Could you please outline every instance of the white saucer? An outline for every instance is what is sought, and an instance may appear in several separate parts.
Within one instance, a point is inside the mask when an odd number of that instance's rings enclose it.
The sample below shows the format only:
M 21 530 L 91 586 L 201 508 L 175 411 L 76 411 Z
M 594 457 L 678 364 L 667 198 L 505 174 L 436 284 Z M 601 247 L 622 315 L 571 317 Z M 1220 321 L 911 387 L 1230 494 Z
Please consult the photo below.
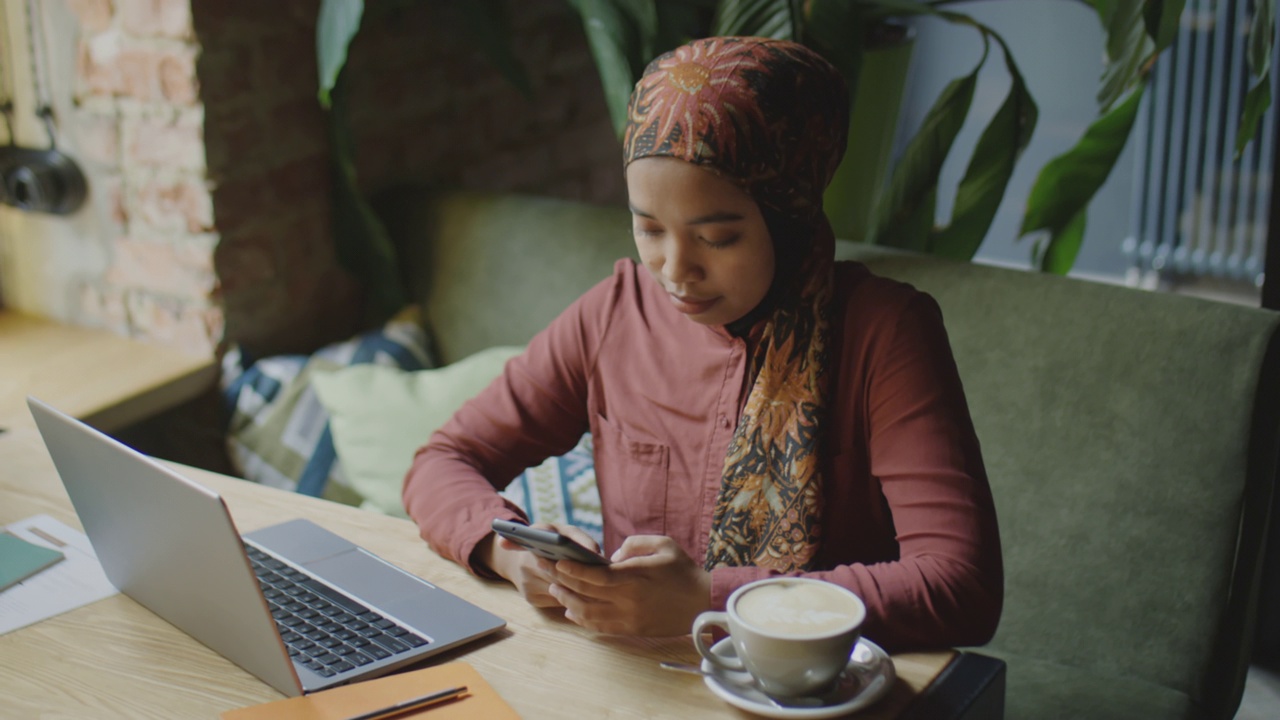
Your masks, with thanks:
M 743 710 L 766 717 L 790 720 L 828 718 L 844 715 L 869 706 L 885 695 L 896 679 L 896 671 L 892 660 L 884 650 L 864 637 L 858 641 L 847 667 L 841 675 L 836 687 L 825 695 L 814 699 L 817 704 L 812 707 L 779 707 L 773 704 L 766 695 L 750 686 L 752 679 L 747 672 L 724 670 L 703 659 L 701 668 L 715 677 L 704 677 L 704 682 L 711 691 L 725 701 Z M 712 652 L 725 657 L 734 657 L 737 653 L 729 638 L 724 638 L 712 647 Z

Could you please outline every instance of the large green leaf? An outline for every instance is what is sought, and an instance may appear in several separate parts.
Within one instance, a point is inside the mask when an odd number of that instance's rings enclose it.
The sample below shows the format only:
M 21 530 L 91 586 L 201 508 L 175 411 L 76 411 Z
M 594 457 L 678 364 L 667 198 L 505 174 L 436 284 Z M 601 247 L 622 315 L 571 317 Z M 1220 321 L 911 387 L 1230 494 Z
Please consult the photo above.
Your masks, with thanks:
M 1246 96 L 1244 110 L 1238 131 L 1235 151 L 1237 159 L 1255 135 L 1262 117 L 1271 104 L 1270 71 L 1275 28 L 1275 0 L 1255 0 L 1254 13 L 1249 30 L 1247 62 L 1250 70 L 1256 79 Z
M 711 28 L 711 36 L 753 36 L 789 40 L 801 40 L 803 33 L 803 0 L 721 0 L 717 5 Z
M 1145 0 L 1144 13 L 1144 22 L 1147 34 L 1154 40 L 1156 52 L 1161 52 L 1172 44 L 1177 35 L 1185 5 L 1185 0 Z
M 1148 61 L 1155 49 L 1155 44 L 1147 34 L 1144 19 L 1144 0 L 1114 0 L 1114 8 L 1099 11 L 1106 37 L 1106 65 L 1097 99 L 1101 111 L 1106 112 L 1122 97 L 1126 95 L 1141 79 Z
M 1052 232 L 1043 247 L 1038 258 L 1038 266 L 1042 271 L 1063 275 L 1067 274 L 1073 266 L 1082 245 L 1086 224 L 1086 209 L 1082 208 L 1063 227 Z
M 649 58 L 643 56 L 645 45 L 652 47 L 653 38 L 641 39 L 636 17 L 650 17 L 648 12 L 627 6 L 641 3 L 652 5 L 651 0 L 574 0 L 569 0 L 570 4 L 580 15 L 603 87 L 606 102 L 615 131 L 621 136 L 627 122 L 627 108 L 631 92 L 640 70 Z
M 933 222 L 931 200 L 936 198 L 939 173 L 970 108 L 979 71 L 988 56 L 985 50 L 982 59 L 970 74 L 954 80 L 946 87 L 926 116 L 919 131 L 909 142 L 894 170 L 888 194 L 878 214 L 877 228 L 874 237 L 876 243 L 906 248 L 924 250 L 927 243 L 927 235 L 923 234 Z M 927 223 L 920 220 L 927 212 Z
M 458 0 L 455 4 L 460 10 L 469 35 L 473 42 L 513 86 L 520 90 L 528 99 L 533 97 L 532 85 L 523 65 L 515 55 L 512 49 L 511 34 L 504 0 Z
M 1041 171 L 1030 193 L 1020 235 L 1046 230 L 1052 235 L 1045 255 L 1056 258 L 1065 255 L 1054 245 L 1072 239 L 1066 232 L 1078 223 L 1083 223 L 1082 213 L 1111 172 L 1130 134 L 1144 90 L 1140 86 L 1125 99 L 1092 123 L 1076 146 L 1049 162 Z
M 840 0 L 812 0 L 807 5 L 807 14 L 804 19 L 804 41 L 833 64 L 845 80 L 849 90 L 851 99 L 857 96 L 857 83 L 861 73 L 863 56 L 867 43 L 867 26 L 861 4 Z
M 1010 90 L 1004 102 L 988 125 L 975 148 L 965 175 L 958 188 L 950 225 L 934 232 L 929 243 L 931 253 L 960 260 L 970 260 L 983 242 L 1005 193 L 1017 161 L 1028 144 L 1038 119 L 1038 109 L 1007 46 L 998 38 L 1011 79 Z
M 364 10 L 364 0 L 322 0 L 317 21 L 317 33 L 316 44 L 319 75 L 319 98 L 322 105 L 327 108 L 331 105 L 330 95 L 340 73 L 346 62 L 349 45 L 360 26 Z
M 329 95 L 331 104 L 328 115 L 334 188 L 333 208 L 335 249 L 340 264 L 360 282 L 365 292 L 365 325 L 370 326 L 381 323 L 404 306 L 407 297 L 398 268 L 397 252 L 384 225 L 367 201 L 360 189 L 355 168 L 355 147 L 347 117 L 347 92 L 341 75 L 331 88 Z

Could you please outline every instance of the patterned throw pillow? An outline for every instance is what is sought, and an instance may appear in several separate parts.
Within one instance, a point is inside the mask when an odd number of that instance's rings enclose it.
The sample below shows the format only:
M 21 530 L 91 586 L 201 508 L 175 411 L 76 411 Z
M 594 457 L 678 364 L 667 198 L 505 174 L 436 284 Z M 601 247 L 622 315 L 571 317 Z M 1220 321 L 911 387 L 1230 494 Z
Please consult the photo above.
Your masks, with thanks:
M 321 349 L 310 355 L 272 356 L 246 364 L 237 348 L 227 353 L 223 361 L 222 390 L 229 417 L 227 436 L 229 453 L 236 470 L 247 480 L 349 504 L 359 504 L 360 496 L 353 491 L 335 451 L 326 408 L 319 402 L 309 379 L 313 374 L 358 364 L 374 364 L 413 370 L 425 367 L 429 359 L 417 309 L 411 306 L 386 323 L 383 327 Z
M 312 383 L 328 414 L 337 451 L 362 508 L 407 518 L 401 499 L 401 487 L 415 452 L 459 407 L 498 377 L 507 361 L 523 350 L 518 347 L 492 347 L 443 367 L 413 371 L 367 365 L 314 374 Z M 596 486 L 590 434 L 563 456 L 550 458 L 518 475 L 502 493 L 525 512 L 532 522 L 570 523 L 579 526 L 599 540 L 602 535 L 600 500 Z
M 591 434 L 586 433 L 574 448 L 562 456 L 549 458 L 542 463 L 526 470 L 514 479 L 501 494 L 525 510 L 531 523 L 542 522 L 574 525 L 586 531 L 599 544 L 603 543 L 602 513 L 595 473 Z

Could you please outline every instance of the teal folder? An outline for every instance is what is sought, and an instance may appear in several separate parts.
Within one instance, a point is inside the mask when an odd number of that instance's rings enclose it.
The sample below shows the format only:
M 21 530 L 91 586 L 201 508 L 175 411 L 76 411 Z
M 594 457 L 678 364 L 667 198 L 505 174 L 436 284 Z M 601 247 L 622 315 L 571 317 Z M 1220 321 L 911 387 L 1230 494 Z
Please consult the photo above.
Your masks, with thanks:
M 31 543 L 8 533 L 0 532 L 0 592 L 63 559 L 63 552 Z

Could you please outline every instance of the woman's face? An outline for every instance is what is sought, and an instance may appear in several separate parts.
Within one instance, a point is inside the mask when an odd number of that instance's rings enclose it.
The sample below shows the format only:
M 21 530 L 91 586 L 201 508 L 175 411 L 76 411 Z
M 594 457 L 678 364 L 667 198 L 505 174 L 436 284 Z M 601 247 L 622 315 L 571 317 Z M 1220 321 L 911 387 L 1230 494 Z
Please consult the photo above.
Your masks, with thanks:
M 729 181 L 683 160 L 665 157 L 648 157 L 631 162 L 626 173 L 634 236 L 641 262 L 668 293 L 675 308 L 697 323 L 708 325 L 726 325 L 744 316 L 762 301 L 774 280 L 775 260 L 772 242 L 759 208 L 751 197 Z

